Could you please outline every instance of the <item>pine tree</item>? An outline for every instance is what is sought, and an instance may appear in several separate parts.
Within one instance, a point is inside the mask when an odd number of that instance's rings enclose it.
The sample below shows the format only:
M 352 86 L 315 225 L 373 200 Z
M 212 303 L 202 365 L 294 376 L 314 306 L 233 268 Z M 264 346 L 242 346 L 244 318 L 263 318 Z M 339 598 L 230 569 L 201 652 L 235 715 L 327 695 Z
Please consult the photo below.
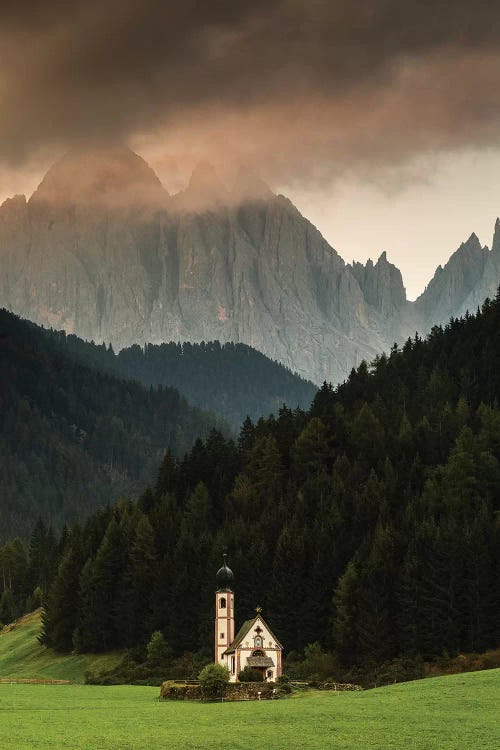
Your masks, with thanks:
M 0 596 L 0 625 L 6 625 L 12 623 L 17 618 L 19 611 L 16 605 L 13 591 L 10 589 L 5 589 Z
M 155 493 L 158 497 L 164 494 L 175 492 L 177 479 L 178 479 L 178 471 L 177 462 L 170 449 L 168 449 L 161 464 L 158 474 Z
M 80 610 L 78 624 L 75 634 L 75 645 L 78 650 L 83 651 L 99 652 L 116 648 L 122 645 L 124 638 L 121 618 L 118 606 L 121 599 L 121 585 L 128 551 L 118 522 L 113 518 L 109 524 L 94 561 L 87 561 L 80 579 Z
M 298 483 L 303 483 L 307 478 L 327 469 L 329 454 L 329 438 L 328 429 L 318 417 L 314 417 L 309 420 L 307 425 L 299 436 L 292 450 L 292 458 L 294 470 L 294 474 Z
M 285 525 L 277 542 L 272 572 L 270 607 L 269 616 L 272 623 L 274 632 L 281 642 L 286 643 L 289 649 L 301 650 L 307 644 L 307 636 L 303 622 L 306 597 L 307 563 L 307 549 L 303 530 L 294 518 L 289 523 Z
M 368 467 L 375 467 L 380 459 L 385 456 L 385 433 L 383 427 L 368 404 L 364 403 L 352 422 L 350 433 L 352 447 L 358 460 Z
M 148 666 L 155 668 L 165 668 L 170 662 L 172 657 L 172 653 L 161 631 L 154 631 L 147 645 L 147 660 Z
M 152 596 L 157 576 L 157 560 L 154 542 L 154 533 L 147 516 L 141 514 L 138 520 L 132 544 L 127 568 L 124 573 L 125 590 L 123 600 L 120 604 L 120 612 L 123 618 L 124 640 L 129 647 L 145 641 L 152 631 L 153 619 L 153 607 Z
M 359 587 L 359 575 L 356 562 L 352 560 L 348 565 L 344 573 L 340 578 L 333 599 L 333 642 L 336 653 L 344 664 L 355 664 L 359 659 L 357 625 L 359 621 L 357 607 Z
M 359 578 L 359 585 L 357 597 L 357 626 L 359 654 L 364 660 L 380 663 L 396 654 L 393 623 L 396 615 L 395 604 L 395 581 L 396 565 L 393 533 L 390 528 L 378 524 L 375 530 L 370 552 L 367 561 L 363 564 Z
M 54 648 L 59 651 L 71 651 L 73 647 L 73 636 L 77 623 L 80 604 L 79 593 L 79 577 L 82 564 L 81 534 L 79 528 L 75 527 L 67 539 L 66 547 L 55 578 L 50 588 L 42 615 L 42 631 L 39 639 L 42 644 Z

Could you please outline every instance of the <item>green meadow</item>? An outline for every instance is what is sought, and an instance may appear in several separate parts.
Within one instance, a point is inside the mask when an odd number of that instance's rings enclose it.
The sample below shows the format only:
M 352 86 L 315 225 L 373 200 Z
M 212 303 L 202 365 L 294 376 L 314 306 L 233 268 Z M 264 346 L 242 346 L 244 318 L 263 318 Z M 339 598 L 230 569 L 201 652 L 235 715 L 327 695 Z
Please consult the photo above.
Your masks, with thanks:
M 39 612 L 26 616 L 14 628 L 0 632 L 0 678 L 70 679 L 75 685 L 0 684 L 0 750 L 130 750 L 135 749 L 216 750 L 300 750 L 334 748 L 338 750 L 496 750 L 500 747 L 500 669 L 421 680 L 363 692 L 339 693 L 309 691 L 276 701 L 209 704 L 158 701 L 159 688 L 127 686 L 107 687 L 82 685 L 84 671 L 110 667 L 120 654 L 92 655 L 61 655 L 40 646 L 36 638 L 40 627 L 40 616 Z
M 116 653 L 97 655 L 87 654 L 83 655 L 73 654 L 63 655 L 41 646 L 38 642 L 37 637 L 40 631 L 40 625 L 41 611 L 36 611 L 24 617 L 13 626 L 0 632 L 0 678 L 64 679 L 74 682 L 83 682 L 85 672 L 90 669 L 97 671 L 110 668 L 120 659 L 121 655 Z
M 0 747 L 4 750 L 70 749 L 75 750 L 136 750 L 141 747 L 150 750 L 235 750 L 253 748 L 265 750 L 300 750 L 334 748 L 341 750 L 460 750 L 497 750 L 500 746 L 500 669 L 417 681 L 359 693 L 307 692 L 290 698 L 274 701 L 209 704 L 181 702 L 159 702 L 157 688 L 127 686 L 111 687 L 76 685 L 0 685 Z

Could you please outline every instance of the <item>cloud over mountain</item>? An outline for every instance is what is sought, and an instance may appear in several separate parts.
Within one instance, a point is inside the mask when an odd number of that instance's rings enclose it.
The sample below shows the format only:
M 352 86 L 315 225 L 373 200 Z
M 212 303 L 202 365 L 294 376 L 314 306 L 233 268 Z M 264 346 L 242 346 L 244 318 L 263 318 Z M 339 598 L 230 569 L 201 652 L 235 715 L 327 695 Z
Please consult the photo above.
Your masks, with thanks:
M 180 155 L 196 144 L 197 154 L 218 160 L 250 161 L 275 180 L 321 180 L 348 169 L 398 162 L 421 151 L 498 144 L 500 105 L 497 94 L 500 71 L 498 40 L 500 5 L 489 2 L 402 2 L 379 0 L 350 3 L 345 0 L 263 0 L 203 3 L 150 0 L 25 1 L 7 2 L 2 4 L 0 29 L 2 116 L 0 123 L 0 159 L 17 163 L 44 146 L 69 146 L 83 140 L 125 140 L 153 130 Z

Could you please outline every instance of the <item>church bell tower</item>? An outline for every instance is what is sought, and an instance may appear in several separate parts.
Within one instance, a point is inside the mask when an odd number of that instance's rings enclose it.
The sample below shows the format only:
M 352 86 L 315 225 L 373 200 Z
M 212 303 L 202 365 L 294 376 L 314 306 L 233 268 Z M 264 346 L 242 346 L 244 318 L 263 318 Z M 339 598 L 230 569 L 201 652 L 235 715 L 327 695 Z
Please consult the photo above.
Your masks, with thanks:
M 227 555 L 223 554 L 223 566 L 217 571 L 216 578 L 218 587 L 215 596 L 215 663 L 227 665 L 223 654 L 232 642 L 234 638 L 234 594 L 232 588 L 234 577 L 233 573 L 227 565 Z

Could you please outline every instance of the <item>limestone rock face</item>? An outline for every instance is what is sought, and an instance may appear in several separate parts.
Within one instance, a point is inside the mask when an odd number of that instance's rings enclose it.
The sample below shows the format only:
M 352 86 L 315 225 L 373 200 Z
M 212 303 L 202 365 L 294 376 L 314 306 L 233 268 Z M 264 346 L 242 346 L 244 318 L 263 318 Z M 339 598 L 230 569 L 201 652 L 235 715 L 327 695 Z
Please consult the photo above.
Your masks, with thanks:
M 462 244 L 450 258 L 444 269 L 439 266 L 433 278 L 422 295 L 416 300 L 416 305 L 423 318 L 426 329 L 430 329 L 434 324 L 446 323 L 451 317 L 465 312 L 464 308 L 470 296 L 476 292 L 483 283 L 485 268 L 490 254 L 487 247 L 482 247 L 477 236 L 473 233 L 466 242 Z M 485 294 L 480 301 L 484 301 Z
M 473 313 L 484 301 L 488 297 L 493 299 L 496 295 L 500 281 L 500 220 L 498 217 L 496 220 L 491 251 L 486 250 L 486 254 L 483 273 L 477 284 L 472 289 L 464 302 L 457 313 L 462 314 L 468 310 Z
M 342 260 L 310 223 L 305 220 L 289 201 L 281 196 L 273 196 L 265 200 L 256 200 L 228 206 L 218 205 L 217 209 L 174 214 L 166 218 L 166 247 L 160 252 L 164 262 L 162 281 L 150 319 L 149 341 L 174 339 L 197 341 L 214 339 L 247 343 L 302 374 L 317 380 L 342 378 L 354 363 L 364 356 L 372 357 L 376 351 L 372 338 L 370 314 L 358 284 Z
M 52 167 L 29 201 L 18 195 L 0 206 L 0 305 L 38 323 L 73 332 L 86 339 L 109 342 L 116 348 L 144 342 L 221 340 L 247 343 L 318 383 L 342 381 L 363 358 L 368 359 L 418 331 L 425 333 L 434 322 L 443 322 L 500 280 L 500 224 L 497 228 L 492 252 L 480 246 L 475 234 L 459 248 L 416 303 L 408 303 L 400 272 L 383 253 L 376 263 L 348 265 L 285 196 L 276 195 L 249 174 L 237 176 L 238 194 L 221 182 L 208 164 L 196 170 L 186 192 L 170 198 L 152 170 L 141 158 L 124 148 L 110 151 L 68 155 Z
M 360 263 L 354 262 L 352 270 L 363 292 L 366 302 L 379 312 L 386 318 L 390 318 L 406 305 L 406 292 L 400 270 L 388 261 L 386 252 L 383 252 L 375 265 L 370 258 L 364 266 Z
M 52 167 L 29 202 L 17 196 L 0 208 L 1 304 L 36 322 L 74 332 L 85 338 L 112 343 L 115 348 L 143 342 L 221 340 L 247 343 L 316 381 L 341 379 L 364 357 L 371 359 L 386 344 L 377 321 L 378 312 L 367 303 L 354 273 L 286 197 L 273 195 L 266 187 L 245 177 L 244 192 L 248 197 L 233 201 L 207 164 L 196 171 L 186 192 L 170 200 L 151 169 L 135 154 L 121 151 L 109 154 L 69 155 Z

